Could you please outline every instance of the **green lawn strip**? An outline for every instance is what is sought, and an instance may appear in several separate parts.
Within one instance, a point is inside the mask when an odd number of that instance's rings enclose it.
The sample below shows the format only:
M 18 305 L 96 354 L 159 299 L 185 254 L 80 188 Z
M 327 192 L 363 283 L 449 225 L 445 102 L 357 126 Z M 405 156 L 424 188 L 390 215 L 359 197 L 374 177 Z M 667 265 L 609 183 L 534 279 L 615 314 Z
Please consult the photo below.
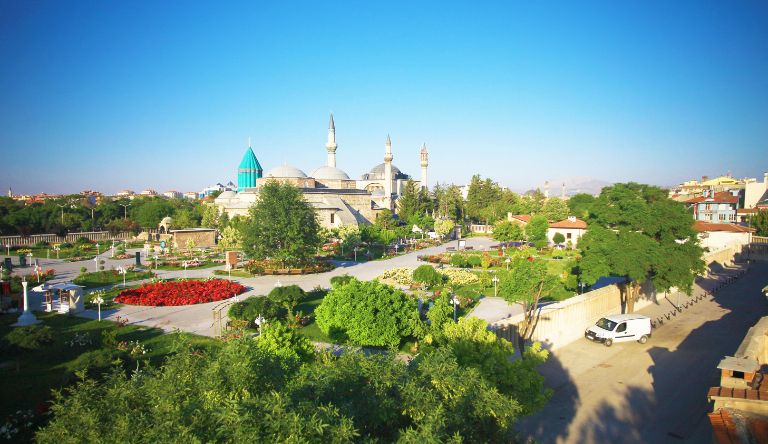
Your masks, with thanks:
M 188 267 L 187 270 L 203 269 L 217 266 L 221 266 L 225 264 L 223 264 L 210 261 L 201 262 L 201 265 L 193 267 Z M 184 270 L 183 266 L 161 265 L 152 268 L 160 269 L 158 270 L 173 271 Z
M 229 272 L 225 270 L 213 270 L 213 274 L 218 276 L 227 277 L 231 275 L 233 277 L 250 278 L 255 276 L 250 273 L 243 270 L 233 270 Z
M 87 289 L 92 288 L 102 287 L 114 284 L 123 284 L 123 275 L 119 273 L 116 273 L 111 270 L 104 270 L 106 271 L 94 272 L 88 272 L 79 276 L 73 280 L 74 284 L 83 286 Z M 139 271 L 128 271 L 125 276 L 125 282 L 129 282 L 139 280 L 149 279 L 153 277 L 154 273 L 147 271 L 137 272 Z
M 55 330 L 55 342 L 38 350 L 24 352 L 18 355 L 4 354 L 0 356 L 0 398 L 0 420 L 17 410 L 34 408 L 38 404 L 51 399 L 51 390 L 65 387 L 73 378 L 67 365 L 72 363 L 83 353 L 101 348 L 101 332 L 106 329 L 118 329 L 118 340 L 123 341 L 139 340 L 148 349 L 147 356 L 151 361 L 158 363 L 172 351 L 175 335 L 164 334 L 161 329 L 150 329 L 129 325 L 119 328 L 116 323 L 108 321 L 99 321 L 50 313 L 35 313 L 36 317 Z M 195 346 L 203 348 L 217 347 L 219 342 L 214 339 L 181 332 Z M 13 328 L 9 325 L 16 322 L 17 315 L 0 315 L 0 340 L 5 342 L 4 338 Z M 84 333 L 89 335 L 92 345 L 76 346 L 72 347 L 66 344 L 76 333 Z M 18 362 L 19 371 L 15 370 Z

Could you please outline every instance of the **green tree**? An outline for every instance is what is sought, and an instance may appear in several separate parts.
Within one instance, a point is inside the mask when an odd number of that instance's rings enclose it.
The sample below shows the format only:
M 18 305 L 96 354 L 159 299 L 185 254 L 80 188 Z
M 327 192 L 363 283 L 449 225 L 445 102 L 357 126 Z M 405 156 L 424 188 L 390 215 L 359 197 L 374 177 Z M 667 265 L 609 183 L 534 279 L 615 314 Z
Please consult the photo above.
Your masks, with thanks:
M 591 205 L 595 202 L 595 197 L 589 194 L 583 193 L 579 193 L 569 198 L 567 202 L 571 214 L 579 218 L 585 219 L 589 217 Z
M 768 236 L 768 210 L 761 210 L 749 218 L 749 225 L 756 229 L 755 235 L 760 236 Z
M 495 223 L 492 235 L 494 239 L 502 242 L 513 241 L 520 241 L 523 237 L 523 231 L 519 224 L 504 220 L 502 220 Z
M 222 230 L 221 238 L 218 245 L 220 249 L 229 250 L 236 249 L 242 245 L 241 234 L 235 227 L 230 225 Z
M 531 218 L 529 222 L 525 227 L 525 233 L 529 242 L 532 242 L 536 248 L 540 249 L 545 247 L 548 243 L 547 233 L 549 226 L 547 218 L 542 215 L 536 215 Z
M 652 280 L 656 291 L 666 291 L 675 286 L 688 294 L 692 293 L 694 279 L 704 268 L 702 253 L 690 214 L 681 203 L 668 199 L 666 191 L 658 187 L 634 183 L 626 183 L 604 188 L 598 198 L 591 206 L 588 230 L 578 243 L 583 255 L 580 265 L 583 282 L 590 285 L 603 276 L 622 276 L 628 279 L 627 287 L 622 296 L 626 312 L 633 312 L 642 282 Z
M 553 237 L 553 241 L 556 245 L 560 245 L 564 243 L 566 239 L 565 240 L 565 236 L 562 233 L 558 232 L 556 233 L 555 233 Z
M 198 226 L 198 222 L 195 217 L 192 211 L 188 209 L 180 209 L 174 213 L 172 218 L 173 222 L 173 227 L 177 229 L 189 228 L 193 228 Z
M 487 324 L 484 320 L 473 317 L 459 319 L 458 323 L 445 323 L 439 340 L 452 349 L 461 367 L 477 369 L 485 380 L 504 394 L 510 395 L 522 404 L 522 414 L 529 415 L 543 407 L 552 393 L 544 387 L 544 378 L 536 371 L 536 367 L 546 361 L 549 352 L 541 349 L 540 344 L 535 344 L 523 353 L 523 359 L 514 361 L 510 359 L 514 354 L 514 347 L 509 341 L 499 338 L 487 328 Z
M 392 229 L 397 227 L 397 222 L 392 212 L 388 209 L 384 209 L 376 214 L 375 223 L 378 226 L 383 229 Z
M 130 218 L 138 223 L 141 228 L 157 228 L 162 218 L 174 214 L 173 206 L 165 199 L 161 198 L 137 198 L 131 201 L 131 207 L 128 208 L 130 214 Z
M 454 231 L 455 225 L 454 221 L 450 219 L 437 219 L 434 224 L 434 229 L 436 233 L 441 239 L 445 237 Z
M 413 216 L 421 214 L 421 208 L 422 210 L 420 199 L 419 186 L 412 180 L 407 181 L 402 194 L 397 200 L 398 214 L 401 220 L 406 221 Z
M 450 298 L 448 294 L 444 294 L 436 297 L 434 300 L 434 305 L 427 311 L 427 318 L 430 322 L 430 328 L 434 335 L 442 333 L 444 325 L 453 321 L 452 317 L 454 309 L 450 302 Z
M 377 281 L 363 282 L 351 279 L 347 284 L 332 288 L 315 311 L 316 321 L 321 330 L 333 338 L 342 340 L 348 338 L 353 344 L 376 346 L 397 346 L 403 338 L 412 334 L 415 322 L 419 320 L 416 301 L 401 291 Z
M 266 325 L 256 340 L 257 346 L 272 355 L 278 356 L 283 364 L 290 369 L 298 368 L 303 363 L 309 362 L 313 360 L 315 356 L 315 350 L 311 342 L 303 335 L 279 322 L 273 322 Z
M 433 197 L 435 204 L 436 214 L 438 218 L 446 218 L 456 222 L 464 221 L 463 220 L 465 202 L 460 188 L 455 185 L 445 185 L 437 184 L 433 190 Z
M 544 260 L 518 256 L 513 258 L 509 266 L 509 271 L 503 271 L 499 273 L 498 293 L 508 302 L 522 304 L 524 311 L 524 320 L 521 325 L 520 336 L 523 341 L 531 340 L 539 316 L 538 305 L 542 297 L 548 296 L 558 285 L 557 278 L 549 274 Z
M 218 208 L 215 204 L 209 203 L 203 203 L 201 209 L 202 216 L 201 223 L 201 227 L 212 228 L 219 228 L 219 221 L 220 217 Z
M 544 203 L 542 207 L 541 212 L 548 220 L 555 221 L 559 221 L 567 218 L 569 214 L 569 208 L 567 203 L 563 200 L 559 198 L 548 198 Z
M 290 265 L 306 262 L 313 257 L 320 243 L 319 226 L 313 207 L 304 199 L 299 189 L 293 185 L 276 181 L 269 181 L 260 188 L 259 199 L 249 210 L 250 218 L 245 222 L 242 234 L 243 248 L 246 254 L 255 259 L 274 259 Z
M 468 217 L 475 221 L 481 221 L 487 223 L 492 222 L 503 216 L 504 208 L 499 203 L 502 197 L 501 187 L 489 178 L 482 180 L 479 175 L 474 175 L 471 180 L 468 191 L 466 205 L 466 212 Z

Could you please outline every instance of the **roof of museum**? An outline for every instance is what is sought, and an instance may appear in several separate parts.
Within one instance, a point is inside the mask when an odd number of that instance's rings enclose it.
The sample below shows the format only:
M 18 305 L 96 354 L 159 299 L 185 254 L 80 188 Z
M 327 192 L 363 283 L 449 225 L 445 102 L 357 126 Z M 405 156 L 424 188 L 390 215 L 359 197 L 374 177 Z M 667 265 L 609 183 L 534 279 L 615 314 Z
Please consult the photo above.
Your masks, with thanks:
M 239 169 L 250 169 L 261 170 L 262 168 L 251 147 L 248 147 L 245 153 L 239 166 Z

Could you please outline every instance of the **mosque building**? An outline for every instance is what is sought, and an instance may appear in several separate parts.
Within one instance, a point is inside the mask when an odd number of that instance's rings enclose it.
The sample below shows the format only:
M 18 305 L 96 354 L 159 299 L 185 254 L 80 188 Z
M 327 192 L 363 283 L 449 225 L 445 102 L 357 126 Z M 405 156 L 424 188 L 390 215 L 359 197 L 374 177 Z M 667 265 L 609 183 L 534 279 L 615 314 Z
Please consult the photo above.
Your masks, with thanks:
M 300 188 L 306 200 L 315 208 L 321 226 L 328 228 L 369 223 L 374 221 L 377 213 L 385 209 L 395 210 L 397 200 L 404 191 L 407 182 L 413 179 L 393 164 L 392 142 L 388 135 L 385 144 L 384 162 L 373 167 L 369 172 L 362 175 L 360 180 L 351 179 L 347 173 L 336 167 L 336 153 L 337 149 L 334 119 L 331 113 L 326 146 L 327 157 L 326 164 L 315 169 L 308 175 L 294 166 L 286 164 L 275 166 L 264 174 L 260 164 L 249 144 L 238 169 L 237 191 L 224 191 L 214 201 L 221 213 L 226 213 L 231 217 L 236 215 L 247 216 L 249 208 L 257 201 L 260 187 L 270 180 L 278 180 L 292 184 Z M 428 187 L 427 177 L 428 155 L 426 145 L 422 144 L 420 152 L 421 181 L 415 181 L 420 187 Z

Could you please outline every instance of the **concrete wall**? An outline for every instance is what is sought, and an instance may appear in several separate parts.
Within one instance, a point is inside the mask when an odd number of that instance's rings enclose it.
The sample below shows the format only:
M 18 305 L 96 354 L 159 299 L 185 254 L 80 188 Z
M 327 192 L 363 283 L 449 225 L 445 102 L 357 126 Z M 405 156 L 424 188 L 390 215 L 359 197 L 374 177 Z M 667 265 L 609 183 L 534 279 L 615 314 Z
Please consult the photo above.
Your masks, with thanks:
M 701 247 L 709 249 L 710 253 L 711 252 L 727 249 L 732 247 L 739 248 L 744 245 L 749 244 L 751 239 L 751 233 L 744 232 L 742 233 L 719 231 L 713 231 L 700 234 Z
M 540 308 L 540 318 L 533 335 L 533 340 L 540 342 L 550 349 L 557 349 L 583 337 L 584 331 L 605 315 L 624 313 L 621 301 L 621 290 L 619 285 L 614 284 L 573 297 L 561 302 L 548 305 Z M 646 282 L 641 288 L 641 295 L 633 307 L 636 311 L 655 303 L 662 303 L 665 297 L 663 293 L 658 294 L 650 282 Z M 734 257 L 741 249 L 730 248 L 705 255 L 704 259 L 707 264 L 714 262 L 727 265 L 732 263 Z M 521 314 L 516 316 L 496 322 L 492 325 L 498 327 L 511 324 L 518 325 L 525 317 Z M 670 293 L 677 292 L 673 288 Z

